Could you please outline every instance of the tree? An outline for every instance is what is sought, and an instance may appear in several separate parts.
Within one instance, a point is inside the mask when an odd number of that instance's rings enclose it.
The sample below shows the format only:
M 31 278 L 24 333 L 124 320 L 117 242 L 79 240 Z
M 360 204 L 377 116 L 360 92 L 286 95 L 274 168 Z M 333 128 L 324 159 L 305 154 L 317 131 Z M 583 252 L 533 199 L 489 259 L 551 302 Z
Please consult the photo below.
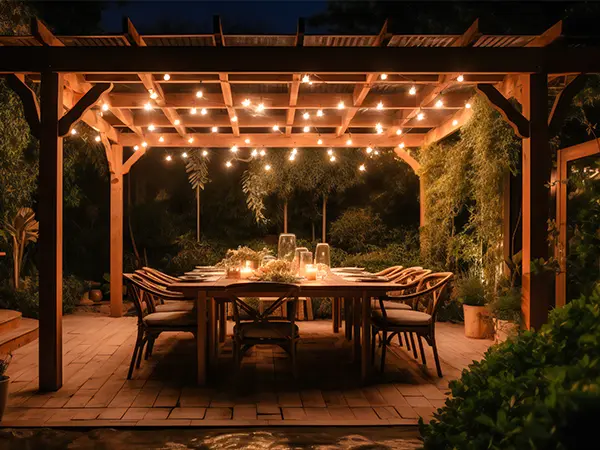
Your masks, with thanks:
M 39 224 L 35 218 L 33 210 L 29 208 L 21 208 L 11 221 L 4 221 L 4 229 L 1 233 L 6 240 L 12 241 L 13 267 L 13 283 L 16 290 L 20 289 L 20 275 L 23 262 L 25 249 L 28 243 L 37 241 L 39 234 Z
M 204 190 L 205 186 L 209 181 L 208 174 L 208 164 L 209 158 L 207 152 L 197 149 L 189 155 L 186 165 L 186 171 L 188 175 L 188 179 L 196 194 L 196 203 L 197 213 L 196 217 L 197 221 L 197 240 L 199 243 L 201 234 L 200 229 L 201 206 L 200 201 L 200 190 Z

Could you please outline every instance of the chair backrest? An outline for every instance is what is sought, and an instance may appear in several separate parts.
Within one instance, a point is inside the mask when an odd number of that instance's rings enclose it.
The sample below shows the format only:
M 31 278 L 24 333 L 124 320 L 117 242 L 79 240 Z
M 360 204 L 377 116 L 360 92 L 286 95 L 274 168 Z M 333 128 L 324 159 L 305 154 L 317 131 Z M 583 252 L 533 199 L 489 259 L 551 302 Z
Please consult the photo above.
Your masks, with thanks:
M 425 312 L 431 315 L 434 322 L 441 302 L 442 295 L 444 290 L 452 278 L 454 273 L 448 272 L 439 272 L 437 273 L 431 273 L 421 278 L 418 285 L 416 293 L 419 294 L 418 301 L 425 306 Z
M 152 273 L 142 269 L 141 269 L 134 270 L 136 274 L 150 282 L 164 289 L 172 283 L 169 283 L 165 282 L 165 280 L 152 274 Z
M 127 282 L 129 286 L 128 292 L 132 293 L 132 298 L 138 319 L 138 324 L 141 324 L 145 315 L 149 312 L 148 310 L 153 308 L 154 305 L 149 305 L 152 301 L 150 298 L 148 302 L 144 301 L 144 285 L 138 279 L 134 278 L 134 274 L 123 273 L 123 276 Z M 148 294 L 147 298 L 150 296 Z
M 162 279 L 166 283 L 175 283 L 180 281 L 180 280 L 156 269 L 148 267 L 143 267 L 142 269 L 158 278 Z
M 389 292 L 388 295 L 394 296 L 407 294 L 415 291 L 421 280 L 423 278 L 432 272 L 431 270 L 427 269 L 423 269 L 420 267 L 414 267 L 409 270 L 401 276 L 397 278 L 393 282 L 398 286 L 394 288 L 394 290 Z
M 147 288 L 152 290 L 154 295 L 155 295 L 162 299 L 173 300 L 179 300 L 184 298 L 183 294 L 173 291 L 169 291 L 165 285 L 160 283 L 156 282 L 154 278 L 147 273 L 141 270 L 137 270 L 132 275 L 135 279 L 144 284 Z
M 402 266 L 396 265 L 397 266 L 392 266 L 382 270 L 374 274 L 374 275 L 379 276 L 390 276 L 394 273 L 399 272 L 397 271 L 402 270 Z

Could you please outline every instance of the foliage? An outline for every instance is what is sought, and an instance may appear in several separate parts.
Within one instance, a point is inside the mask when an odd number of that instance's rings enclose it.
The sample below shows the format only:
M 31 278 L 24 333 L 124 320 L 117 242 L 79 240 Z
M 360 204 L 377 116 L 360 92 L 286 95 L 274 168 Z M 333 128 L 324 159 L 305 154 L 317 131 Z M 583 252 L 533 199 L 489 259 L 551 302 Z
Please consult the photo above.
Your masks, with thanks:
M 330 225 L 330 240 L 333 245 L 336 245 L 343 249 L 354 253 L 367 251 L 370 247 L 381 245 L 389 233 L 380 216 L 368 208 L 352 208 L 347 210 L 335 221 Z
M 385 247 L 379 248 L 366 253 L 361 253 L 353 255 L 349 254 L 344 258 L 339 266 L 355 267 L 364 267 L 367 271 L 376 272 L 391 266 L 400 265 L 404 267 L 419 266 L 419 260 L 418 239 L 412 234 L 406 234 L 406 239 L 400 239 L 398 244 L 390 244 Z M 332 253 L 332 266 L 333 264 L 333 251 Z
M 258 281 L 266 281 L 284 283 L 294 283 L 298 281 L 298 277 L 292 272 L 292 264 L 290 261 L 282 260 L 273 260 L 256 270 L 256 274 Z
M 461 277 L 457 278 L 454 284 L 453 297 L 462 304 L 472 306 L 484 306 L 487 302 L 486 286 L 480 276 L 476 274 L 469 274 Z
M 0 380 L 4 380 L 8 377 L 5 374 L 12 360 L 12 355 L 10 352 L 9 354 L 1 358 L 0 359 Z
M 34 212 L 29 208 L 21 208 L 11 221 L 4 221 L 4 230 L 0 230 L 0 233 L 4 239 L 12 241 L 13 267 L 13 284 L 17 291 L 20 287 L 20 277 L 26 246 L 31 242 L 37 242 L 39 234 L 39 224 L 35 218 Z
M 552 310 L 548 323 L 538 332 L 528 331 L 488 350 L 483 360 L 472 364 L 463 373 L 460 379 L 450 383 L 452 395 L 435 415 L 430 425 L 420 424 L 425 449 L 556 449 L 573 449 L 588 448 L 596 439 L 595 419 L 600 413 L 600 286 L 588 297 L 582 297 L 559 309 Z
M 189 153 L 186 165 L 186 171 L 188 175 L 188 180 L 194 190 L 198 188 L 202 190 L 209 181 L 208 174 L 208 164 L 209 156 L 203 156 L 200 150 L 197 149 Z
M 217 244 L 205 240 L 197 241 L 192 232 L 189 232 L 177 238 L 176 243 L 179 249 L 178 253 L 174 256 L 166 256 L 164 265 L 170 273 L 182 273 L 190 271 L 197 265 L 213 265 L 222 259 L 222 254 Z
M 252 261 L 257 268 L 260 265 L 264 257 L 272 254 L 269 249 L 265 248 L 259 251 L 253 250 L 246 246 L 241 246 L 236 250 L 230 249 L 228 250 L 224 259 L 217 263 L 217 266 L 227 268 L 243 266 L 246 261 Z

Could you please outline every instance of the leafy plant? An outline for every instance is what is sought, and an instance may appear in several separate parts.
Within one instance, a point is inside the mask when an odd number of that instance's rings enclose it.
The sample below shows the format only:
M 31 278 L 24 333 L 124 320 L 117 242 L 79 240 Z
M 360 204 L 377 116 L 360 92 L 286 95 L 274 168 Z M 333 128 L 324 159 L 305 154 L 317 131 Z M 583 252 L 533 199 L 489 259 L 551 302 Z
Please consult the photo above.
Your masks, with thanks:
M 487 303 L 486 289 L 485 285 L 480 276 L 473 274 L 465 275 L 457 279 L 454 284 L 453 294 L 454 298 L 464 305 L 475 306 L 483 306 Z
M 6 373 L 7 370 L 12 360 L 12 353 L 10 353 L 4 357 L 0 357 L 0 380 L 4 380 L 7 378 Z
M 425 450 L 442 449 L 572 449 L 589 448 L 589 442 L 595 442 L 597 436 L 595 421 L 600 413 L 600 286 L 589 296 L 574 300 L 565 307 L 550 312 L 549 322 L 538 332 L 527 331 L 497 346 L 490 348 L 482 361 L 476 362 L 463 371 L 461 378 L 450 383 L 451 394 L 444 407 L 438 410 L 430 424 L 420 423 Z
M 35 218 L 35 214 L 31 208 L 20 208 L 12 221 L 4 221 L 4 230 L 2 230 L 2 234 L 5 239 L 12 241 L 13 267 L 13 283 L 16 290 L 20 289 L 21 282 L 20 277 L 24 256 L 26 246 L 31 242 L 36 242 L 39 235 L 39 224 Z
M 271 255 L 271 251 L 269 249 L 265 248 L 259 251 L 253 250 L 246 246 L 240 246 L 237 250 L 229 249 L 224 259 L 217 263 L 217 266 L 227 268 L 242 266 L 247 261 L 252 261 L 257 266 L 260 264 L 265 256 Z
M 331 224 L 330 231 L 330 239 L 331 243 L 347 251 L 356 253 L 366 251 L 375 246 L 382 244 L 389 232 L 378 214 L 374 213 L 370 208 L 352 208 L 347 210 L 335 221 Z

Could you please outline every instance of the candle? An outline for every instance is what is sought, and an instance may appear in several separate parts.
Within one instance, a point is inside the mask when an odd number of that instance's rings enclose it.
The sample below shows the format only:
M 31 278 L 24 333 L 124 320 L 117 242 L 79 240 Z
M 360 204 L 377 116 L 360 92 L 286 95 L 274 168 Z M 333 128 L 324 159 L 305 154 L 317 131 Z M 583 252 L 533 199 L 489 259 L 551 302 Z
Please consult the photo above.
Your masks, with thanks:
M 304 268 L 306 280 L 316 280 L 317 272 L 317 268 L 315 265 L 311 264 L 306 264 L 305 268 Z
M 245 266 L 240 269 L 240 278 L 243 279 L 247 279 L 251 277 L 253 273 L 253 270 L 251 266 L 251 261 L 245 261 Z

